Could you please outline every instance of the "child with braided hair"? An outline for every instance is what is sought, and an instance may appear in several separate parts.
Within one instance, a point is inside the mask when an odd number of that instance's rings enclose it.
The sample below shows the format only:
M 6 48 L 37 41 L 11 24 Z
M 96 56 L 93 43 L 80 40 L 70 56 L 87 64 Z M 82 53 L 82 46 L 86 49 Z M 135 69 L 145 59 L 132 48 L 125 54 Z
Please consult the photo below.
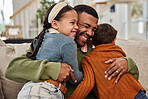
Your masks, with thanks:
M 69 82 L 73 84 L 77 84 L 82 80 L 83 76 L 82 71 L 81 73 L 78 69 L 77 56 L 77 47 L 75 42 L 74 39 L 78 29 L 77 23 L 78 17 L 77 12 L 66 2 L 59 2 L 59 3 L 52 5 L 48 10 L 46 14 L 44 19 L 43 30 L 33 41 L 31 44 L 31 50 L 33 51 L 26 53 L 27 57 L 32 59 L 37 60 L 47 59 L 53 62 L 59 62 L 66 63 L 70 65 L 74 71 L 75 80 L 74 81 L 70 78 Z M 64 95 L 66 92 L 65 82 L 64 84 L 54 80 L 52 78 L 45 81 L 42 81 L 38 83 L 33 81 L 31 81 L 25 84 L 22 89 L 19 93 L 17 98 L 20 99 L 24 99 L 33 98 L 31 99 L 38 98 L 59 99 L 64 99 Z M 38 74 L 39 73 L 35 74 L 38 75 Z M 37 71 L 40 72 L 42 71 Z

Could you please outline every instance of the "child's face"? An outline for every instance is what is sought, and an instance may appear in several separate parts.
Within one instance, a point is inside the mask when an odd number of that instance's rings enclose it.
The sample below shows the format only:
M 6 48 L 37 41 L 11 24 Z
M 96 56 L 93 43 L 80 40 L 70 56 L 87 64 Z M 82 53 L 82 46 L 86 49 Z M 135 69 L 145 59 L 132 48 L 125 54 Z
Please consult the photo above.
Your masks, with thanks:
M 75 10 L 71 10 L 69 11 L 63 14 L 65 15 L 60 19 L 61 20 L 57 22 L 58 26 L 58 29 L 57 30 L 61 33 L 65 34 L 65 35 L 73 38 L 74 39 L 76 35 L 78 28 L 77 24 L 78 16 L 76 11 Z

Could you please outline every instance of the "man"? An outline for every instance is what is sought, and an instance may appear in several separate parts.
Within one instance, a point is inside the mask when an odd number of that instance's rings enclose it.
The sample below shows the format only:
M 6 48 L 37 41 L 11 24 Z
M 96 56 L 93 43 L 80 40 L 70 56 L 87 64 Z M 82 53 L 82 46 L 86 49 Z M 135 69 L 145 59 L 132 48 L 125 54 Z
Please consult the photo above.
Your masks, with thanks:
M 31 80 L 37 82 L 46 80 L 51 78 L 55 80 L 57 80 L 61 82 L 65 82 L 69 79 L 69 75 L 70 75 L 72 71 L 69 65 L 65 63 L 59 63 L 49 62 L 49 60 L 37 60 L 39 61 L 32 60 L 27 58 L 26 55 L 22 55 L 21 57 L 18 57 L 11 61 L 6 70 L 5 75 L 7 78 L 18 82 L 26 82 Z M 79 29 L 77 34 L 75 40 L 77 44 L 78 54 L 78 58 L 79 68 L 81 71 L 81 67 L 80 65 L 81 61 L 85 55 L 92 51 L 92 48 L 88 46 L 88 43 L 91 38 L 92 38 L 97 27 L 98 20 L 98 16 L 96 11 L 91 7 L 86 5 L 78 5 L 73 8 L 77 11 L 78 15 L 78 25 Z M 127 58 L 127 60 L 123 58 L 120 58 L 116 59 L 112 59 L 105 62 L 108 63 L 113 62 L 106 71 L 106 76 L 110 79 L 116 76 L 118 70 L 118 75 L 116 80 L 118 81 L 121 76 L 122 75 L 126 72 L 128 71 L 132 71 L 134 68 L 138 73 L 138 70 L 133 61 L 129 58 Z M 69 83 L 67 83 L 67 91 L 66 96 L 68 96 L 73 92 L 77 85 L 72 85 Z M 91 99 L 94 97 L 95 98 L 93 94 L 91 92 Z M 131 72 L 129 73 L 136 74 L 132 72 Z

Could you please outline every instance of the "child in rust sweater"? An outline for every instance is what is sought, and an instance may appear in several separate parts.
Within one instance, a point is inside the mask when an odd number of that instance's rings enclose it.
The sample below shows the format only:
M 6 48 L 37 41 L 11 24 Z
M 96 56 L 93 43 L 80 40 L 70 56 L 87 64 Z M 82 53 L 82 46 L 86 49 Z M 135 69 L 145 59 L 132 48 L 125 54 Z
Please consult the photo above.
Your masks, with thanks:
M 117 32 L 111 25 L 103 23 L 105 24 L 103 24 L 98 25 L 97 31 L 96 31 L 92 40 L 95 47 L 93 51 L 83 58 L 82 63 L 82 65 L 84 76 L 83 80 L 76 89 L 70 97 L 69 96 L 70 99 L 75 98 L 80 99 L 84 99 L 87 94 L 93 89 L 97 97 L 97 98 L 102 99 L 143 99 L 147 99 L 147 97 L 145 94 L 146 91 L 145 90 L 134 76 L 128 73 L 127 73 L 121 77 L 118 83 L 114 83 L 116 78 L 109 80 L 103 76 L 105 76 L 105 75 L 104 71 L 107 69 L 108 65 L 103 62 L 109 59 L 121 57 L 126 57 L 126 55 L 122 49 L 117 45 L 115 45 L 115 43 Z M 114 71 L 116 71 L 116 75 L 118 75 L 120 68 L 119 68 Z

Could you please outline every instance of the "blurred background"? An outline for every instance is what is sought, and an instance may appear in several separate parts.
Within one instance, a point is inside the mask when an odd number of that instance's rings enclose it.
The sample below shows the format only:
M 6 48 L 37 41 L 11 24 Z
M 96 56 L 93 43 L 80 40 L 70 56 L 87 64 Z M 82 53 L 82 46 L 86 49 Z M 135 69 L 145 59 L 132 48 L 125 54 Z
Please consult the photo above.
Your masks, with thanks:
M 86 4 L 91 6 L 96 9 L 97 12 L 100 17 L 98 24 L 106 22 L 109 23 L 114 26 L 117 31 L 118 29 L 118 33 L 117 37 L 123 39 L 130 39 L 147 40 L 148 38 L 148 0 L 64 0 L 70 2 L 71 5 L 74 6 L 78 4 Z M 42 29 L 43 16 L 44 16 L 46 11 L 53 3 L 58 2 L 60 1 L 58 0 L 0 0 L 0 38 L 4 40 L 9 39 L 33 39 Z

